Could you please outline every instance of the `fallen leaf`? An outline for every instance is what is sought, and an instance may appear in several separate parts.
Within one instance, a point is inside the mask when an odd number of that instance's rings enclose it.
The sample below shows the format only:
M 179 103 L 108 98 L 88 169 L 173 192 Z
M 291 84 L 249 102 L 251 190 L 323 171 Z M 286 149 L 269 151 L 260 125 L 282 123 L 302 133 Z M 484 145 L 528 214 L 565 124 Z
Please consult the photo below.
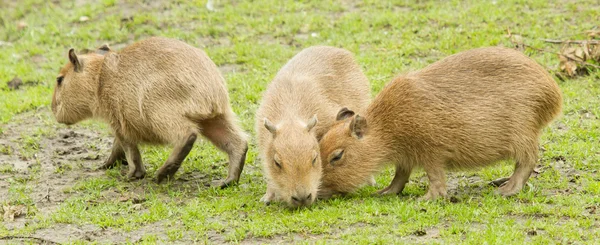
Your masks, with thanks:
M 133 210 L 141 210 L 143 208 L 142 204 L 138 203 L 139 204 L 134 204 L 131 206 Z
M 89 20 L 89 17 L 87 16 L 81 16 L 79 19 L 80 22 L 85 22 Z
M 598 62 L 600 62 L 600 44 L 596 44 L 598 45 L 591 45 L 590 48 L 590 59 L 594 60 Z
M 593 38 L 595 38 L 600 37 L 600 30 L 590 30 L 585 32 L 588 34 L 588 37 Z
M 19 205 L 15 206 L 5 205 L 7 206 L 3 206 L 4 213 L 3 218 L 4 221 L 13 221 L 15 218 L 25 214 L 27 210 L 27 208 L 23 205 Z
M 27 23 L 23 21 L 19 21 L 17 24 L 17 29 L 20 30 L 24 29 L 28 27 L 28 24 Z
M 559 58 L 560 61 L 559 66 L 560 70 L 565 73 L 570 77 L 575 77 L 577 74 L 578 66 L 577 68 L 577 63 L 573 60 L 564 55 L 560 55 Z

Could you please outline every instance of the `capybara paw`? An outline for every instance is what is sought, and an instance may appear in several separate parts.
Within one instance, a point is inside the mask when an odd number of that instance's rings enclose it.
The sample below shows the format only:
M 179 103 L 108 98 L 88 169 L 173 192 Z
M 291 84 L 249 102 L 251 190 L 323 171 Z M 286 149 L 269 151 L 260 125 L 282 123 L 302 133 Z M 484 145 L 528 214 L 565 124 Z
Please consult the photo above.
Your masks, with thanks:
M 114 162 L 105 161 L 103 165 L 98 168 L 100 170 L 105 170 L 114 168 L 116 165 L 116 161 Z
M 135 180 L 142 179 L 144 178 L 146 173 L 145 170 L 141 170 L 135 169 L 137 170 L 131 171 L 129 172 L 127 176 L 128 179 L 131 180 Z
M 522 186 L 519 185 L 514 182 L 515 181 L 508 180 L 498 188 L 497 193 L 503 196 L 507 197 L 515 195 L 522 189 Z
M 274 195 L 270 194 L 271 193 L 267 193 L 259 200 L 262 202 L 266 205 L 270 205 L 274 198 Z
M 494 186 L 499 187 L 505 184 L 510 178 L 503 177 L 505 178 L 500 178 L 492 181 L 492 182 L 489 183 Z
M 397 192 L 392 188 L 388 186 L 388 187 L 385 188 L 381 190 L 377 191 L 377 194 L 382 195 L 395 195 L 399 193 Z
M 421 201 L 431 201 L 435 200 L 439 198 L 443 198 L 447 197 L 447 194 L 445 190 L 436 190 L 430 189 L 425 195 L 418 199 Z
M 166 180 L 173 179 L 174 175 L 174 173 L 171 173 L 159 172 L 156 177 L 155 182 L 155 183 L 159 184 Z
M 238 180 L 233 178 L 226 178 L 225 180 L 221 181 L 217 181 L 217 184 L 215 185 L 219 186 L 219 188 L 223 189 L 231 186 L 237 183 Z

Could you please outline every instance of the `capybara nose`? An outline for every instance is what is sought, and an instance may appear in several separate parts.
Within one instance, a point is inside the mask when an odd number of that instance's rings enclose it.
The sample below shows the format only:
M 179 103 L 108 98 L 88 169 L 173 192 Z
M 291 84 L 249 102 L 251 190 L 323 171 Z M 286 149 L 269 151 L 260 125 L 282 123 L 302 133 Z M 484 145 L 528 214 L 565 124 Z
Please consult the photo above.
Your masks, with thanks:
M 307 194 L 309 195 L 300 195 L 292 196 L 292 200 L 295 205 L 300 206 L 308 205 L 312 203 L 312 193 Z

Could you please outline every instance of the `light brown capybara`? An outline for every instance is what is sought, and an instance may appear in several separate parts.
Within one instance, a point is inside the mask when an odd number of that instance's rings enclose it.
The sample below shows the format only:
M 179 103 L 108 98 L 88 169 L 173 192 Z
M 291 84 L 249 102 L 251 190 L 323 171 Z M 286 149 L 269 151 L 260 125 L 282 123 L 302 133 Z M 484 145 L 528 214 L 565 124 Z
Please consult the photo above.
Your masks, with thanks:
M 138 144 L 142 143 L 174 145 L 174 149 L 164 165 L 158 170 L 156 181 L 160 182 L 168 178 L 172 178 L 191 149 L 199 134 L 204 136 L 220 149 L 229 155 L 229 172 L 227 178 L 220 183 L 221 188 L 238 181 L 243 168 L 246 154 L 248 148 L 246 136 L 237 124 L 236 117 L 229 104 L 229 99 L 225 81 L 217 67 L 203 51 L 178 40 L 156 37 L 152 37 L 135 43 L 118 52 L 111 51 L 106 45 L 100 48 L 101 52 L 77 55 L 72 48 L 68 53 L 69 61 L 59 72 L 52 102 L 52 110 L 58 122 L 70 125 L 88 118 L 98 118 L 107 122 L 114 132 L 115 138 L 111 154 L 102 168 L 112 168 L 118 160 L 126 160 L 130 167 L 128 175 L 130 179 L 144 178 L 146 172 L 141 160 Z
M 344 107 L 363 112 L 370 102 L 370 90 L 368 81 L 351 53 L 347 50 L 324 46 L 317 46 L 305 49 L 292 58 L 279 72 L 263 94 L 262 102 L 256 114 L 256 129 L 259 147 L 263 163 L 263 168 L 267 182 L 267 191 L 261 200 L 267 204 L 274 200 L 284 201 L 291 207 L 307 206 L 313 203 L 317 197 L 322 172 L 318 141 L 325 132 L 334 124 L 337 112 Z
M 362 115 L 346 109 L 341 110 L 338 123 L 322 137 L 320 144 L 323 167 L 322 185 L 318 196 L 325 198 L 338 193 L 352 192 L 386 164 L 393 163 L 396 168 L 395 176 L 389 186 L 378 193 L 385 194 L 401 194 L 414 167 L 423 167 L 428 177 L 430 185 L 427 194 L 422 198 L 428 200 L 447 196 L 445 181 L 445 169 L 470 169 L 489 165 L 502 160 L 516 160 L 515 170 L 512 176 L 500 186 L 499 193 L 506 196 L 517 194 L 527 181 L 536 164 L 538 157 L 538 141 L 543 128 L 560 114 L 562 102 L 561 92 L 556 82 L 540 65 L 520 52 L 505 48 L 491 47 L 470 50 L 450 56 L 423 69 L 396 78 L 380 92 Z

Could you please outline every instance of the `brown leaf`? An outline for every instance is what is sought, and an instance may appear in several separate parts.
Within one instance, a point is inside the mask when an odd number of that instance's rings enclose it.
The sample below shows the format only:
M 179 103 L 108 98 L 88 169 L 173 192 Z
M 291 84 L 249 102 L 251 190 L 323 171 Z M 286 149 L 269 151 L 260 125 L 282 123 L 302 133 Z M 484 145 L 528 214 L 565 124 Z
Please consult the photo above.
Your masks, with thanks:
M 598 62 L 600 62 L 600 45 L 591 45 L 590 48 L 590 59 L 594 60 Z
M 596 38 L 600 37 L 600 30 L 590 30 L 585 32 L 589 35 L 587 36 L 591 38 Z
M 134 204 L 130 207 L 134 210 L 141 210 L 143 208 L 142 204 L 138 203 L 136 204 Z
M 28 24 L 27 23 L 23 21 L 19 21 L 17 24 L 17 29 L 20 30 L 24 29 L 28 27 Z
M 5 205 L 7 206 L 3 206 L 4 213 L 3 218 L 4 221 L 13 221 L 15 217 L 18 217 L 25 214 L 27 210 L 27 208 L 23 205 L 19 205 L 15 206 Z
M 576 58 L 579 58 L 579 60 L 584 61 L 586 60 L 586 57 L 585 52 L 583 47 L 578 47 L 574 49 L 576 50 L 575 51 L 574 54 Z
M 569 77 L 575 77 L 577 74 L 577 63 L 570 59 L 565 56 L 561 55 L 560 54 L 559 60 L 560 58 L 560 63 L 559 67 L 561 71 L 565 72 Z

